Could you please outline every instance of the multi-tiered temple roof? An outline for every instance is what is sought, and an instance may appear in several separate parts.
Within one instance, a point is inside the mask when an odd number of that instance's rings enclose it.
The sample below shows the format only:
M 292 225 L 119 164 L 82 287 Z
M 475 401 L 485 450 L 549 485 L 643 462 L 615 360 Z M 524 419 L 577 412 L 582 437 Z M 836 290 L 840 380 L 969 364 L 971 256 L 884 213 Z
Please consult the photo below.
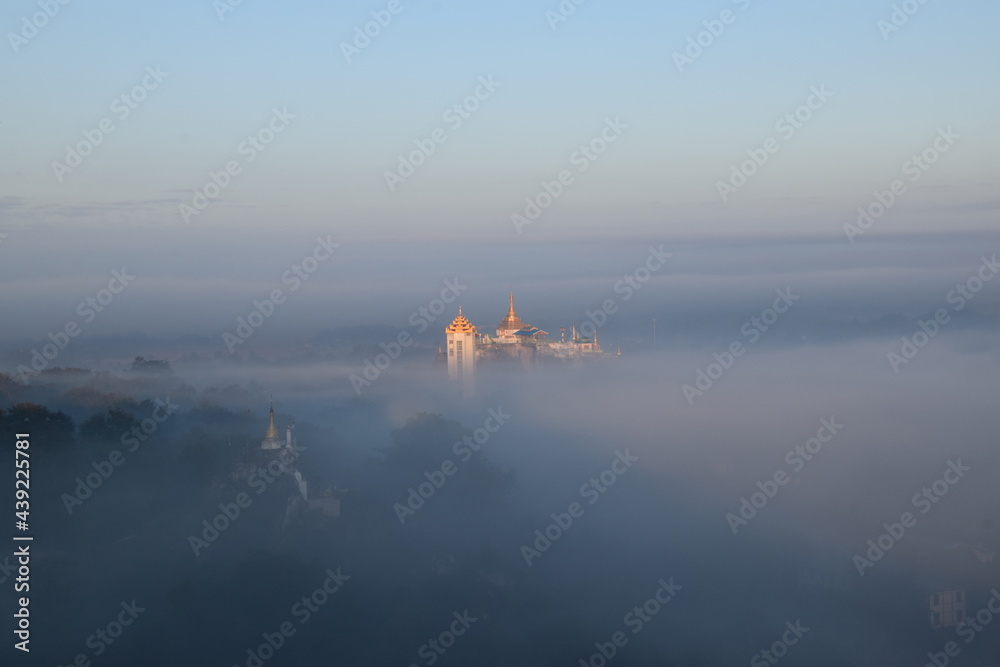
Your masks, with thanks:
M 467 318 L 463 315 L 461 306 L 459 306 L 458 316 L 453 321 L 445 330 L 446 333 L 471 333 L 475 334 L 477 332 L 476 327 L 469 322 Z

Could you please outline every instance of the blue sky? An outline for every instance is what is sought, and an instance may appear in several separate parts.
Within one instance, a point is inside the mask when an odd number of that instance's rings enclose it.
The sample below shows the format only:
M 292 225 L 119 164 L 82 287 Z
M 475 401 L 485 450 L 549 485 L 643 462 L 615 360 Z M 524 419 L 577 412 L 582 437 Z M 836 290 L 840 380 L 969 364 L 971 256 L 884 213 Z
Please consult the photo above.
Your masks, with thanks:
M 339 229 L 344 239 L 519 239 L 510 219 L 569 163 L 574 150 L 598 135 L 608 118 L 618 118 L 629 127 L 520 237 L 526 239 L 785 233 L 834 235 L 898 176 L 905 160 L 931 145 L 939 128 L 952 127 L 962 138 L 903 195 L 876 232 L 990 228 L 999 205 L 997 174 L 1000 54 L 993 33 L 1000 7 L 989 1 L 946 3 L 930 0 L 886 41 L 876 23 L 892 14 L 892 2 L 686 3 L 587 1 L 552 31 L 545 12 L 559 10 L 557 1 L 487 3 L 405 0 L 391 22 L 348 64 L 339 47 L 389 2 L 287 3 L 245 0 L 221 21 L 211 1 L 69 3 L 15 53 L 7 33 L 20 31 L 23 17 L 39 11 L 37 3 L 14 0 L 0 14 L 6 42 L 0 50 L 0 69 L 8 91 L 1 101 L 0 215 L 6 225 L 49 223 L 99 229 L 125 224 L 187 227 L 177 208 L 230 160 L 240 160 L 239 143 L 266 126 L 275 107 L 297 116 L 190 225 L 210 229 Z M 834 95 L 726 202 L 716 184 L 775 132 L 775 121 L 803 104 L 813 86 L 825 86 Z M 490 76 L 501 85 L 394 193 L 387 188 L 384 174 L 436 128 L 447 128 L 441 114 L 475 90 L 479 78 Z M 116 129 L 60 184 L 51 164 L 109 116 Z M 113 119 L 110 103 L 141 81 L 149 65 L 170 74 L 125 120 Z M 736 19 L 681 73 L 671 58 L 725 9 Z

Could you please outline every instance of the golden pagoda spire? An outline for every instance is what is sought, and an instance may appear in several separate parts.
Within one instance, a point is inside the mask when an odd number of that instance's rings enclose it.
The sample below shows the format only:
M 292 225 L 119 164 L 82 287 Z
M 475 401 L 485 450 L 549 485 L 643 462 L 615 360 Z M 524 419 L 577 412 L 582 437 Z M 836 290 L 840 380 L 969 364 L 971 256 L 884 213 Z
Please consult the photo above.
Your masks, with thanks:
M 269 425 L 266 433 L 265 440 L 278 440 L 278 433 L 275 424 L 274 420 L 274 416 L 273 405 L 270 409 L 269 416 Z
M 513 292 L 511 291 L 509 297 L 509 309 L 506 316 L 497 327 L 498 335 L 502 336 L 512 334 L 517 331 L 523 329 L 527 326 L 517 315 L 514 308 L 514 301 Z

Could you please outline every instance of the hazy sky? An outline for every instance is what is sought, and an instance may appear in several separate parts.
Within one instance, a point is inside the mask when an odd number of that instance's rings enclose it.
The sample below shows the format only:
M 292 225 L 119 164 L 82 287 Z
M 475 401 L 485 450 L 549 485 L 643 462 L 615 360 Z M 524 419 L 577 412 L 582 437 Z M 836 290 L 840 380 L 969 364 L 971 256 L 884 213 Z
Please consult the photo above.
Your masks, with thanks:
M 913 664 L 942 645 L 919 602 L 939 575 L 961 569 L 972 613 L 998 573 L 971 550 L 1000 551 L 995 489 L 1000 300 L 999 262 L 1000 59 L 997 0 L 717 0 L 707 3 L 640 0 L 365 0 L 360 2 L 8 0 L 0 9 L 0 329 L 0 372 L 18 373 L 25 385 L 0 379 L 0 399 L 43 403 L 89 425 L 110 405 L 173 394 L 184 408 L 79 516 L 64 515 L 60 495 L 109 443 L 85 436 L 46 466 L 40 498 L 57 511 L 40 576 L 45 658 L 67 663 L 106 609 L 136 596 L 151 612 L 102 664 L 143 651 L 142 665 L 177 664 L 189 644 L 205 647 L 201 661 L 232 665 L 286 607 L 288 590 L 309 590 L 312 566 L 339 558 L 356 583 L 273 664 L 357 663 L 407 664 L 439 607 L 483 609 L 484 623 L 448 659 L 462 664 L 570 664 L 620 627 L 621 611 L 647 598 L 657 578 L 678 576 L 685 596 L 615 664 L 744 664 L 789 621 L 800 617 L 817 628 L 792 664 Z M 219 505 L 242 442 L 258 443 L 268 398 L 307 448 L 306 476 L 347 488 L 343 519 L 331 530 L 276 533 L 288 504 L 279 492 L 200 561 L 184 537 Z M 412 525 L 398 526 L 391 505 L 437 458 L 377 461 L 415 413 L 439 412 L 473 429 L 497 406 L 515 415 L 490 444 L 484 460 L 516 472 L 517 487 L 484 505 L 452 482 Z M 558 334 L 606 309 L 599 342 L 621 358 L 576 365 L 482 364 L 475 397 L 465 401 L 433 356 L 459 306 L 481 332 L 490 333 L 506 311 L 509 289 L 525 322 Z M 960 456 L 971 474 L 869 578 L 859 578 L 852 557 Z M 532 570 L 523 565 L 521 546 L 626 447 L 641 463 Z M 822 418 L 847 424 L 835 441 L 738 536 L 725 516 L 788 464 L 787 453 L 817 433 Z M 366 388 L 353 381 L 402 331 L 418 341 Z M 802 572 L 830 575 L 844 604 L 801 588 Z M 125 372 L 137 355 L 170 361 L 176 377 Z M 31 375 L 27 365 L 111 371 Z M 996 651 L 995 633 L 961 659 Z M 430 423 L 414 443 L 450 432 Z M 165 636 L 191 639 L 151 652 Z
M 23 20 L 40 11 L 35 1 L 13 0 L 0 11 L 5 43 L 0 50 L 0 72 L 9 92 L 0 101 L 0 221 L 7 228 L 46 221 L 78 228 L 143 222 L 190 234 L 178 209 L 233 159 L 241 171 L 209 206 L 190 219 L 192 244 L 205 229 L 252 230 L 265 227 L 337 230 L 344 239 L 509 239 L 775 232 L 836 234 L 897 177 L 908 188 L 876 232 L 987 228 L 1000 205 L 994 158 L 1000 148 L 998 65 L 994 31 L 1000 7 L 992 1 L 927 2 L 895 32 L 878 27 L 893 14 L 892 3 L 866 1 L 773 3 L 744 0 L 703 3 L 587 1 L 563 22 L 553 22 L 557 1 L 482 3 L 402 0 L 387 26 L 349 61 L 341 48 L 389 2 L 281 3 L 248 0 L 223 13 L 210 1 L 69 3 L 35 33 Z M 574 180 L 540 218 L 518 235 L 510 219 L 565 169 Z M 724 203 L 716 184 L 772 137 L 779 149 Z M 903 175 L 904 163 L 949 127 L 961 137 L 915 182 Z M 446 139 L 391 193 L 384 174 L 440 127 Z M 53 164 L 108 119 L 115 127 L 79 166 L 58 176 Z M 614 142 L 582 172 L 573 152 L 600 135 L 608 119 L 623 123 Z M 696 58 L 679 68 L 674 57 L 725 11 L 729 20 Z M 806 103 L 813 88 L 831 93 L 793 133 L 776 123 Z M 271 122 L 275 109 L 294 115 L 261 151 L 239 147 Z M 446 111 L 478 89 L 482 99 L 466 119 Z M 133 110 L 118 101 L 146 79 Z M 499 86 L 481 88 L 480 77 Z M 151 79 L 147 67 L 166 75 Z

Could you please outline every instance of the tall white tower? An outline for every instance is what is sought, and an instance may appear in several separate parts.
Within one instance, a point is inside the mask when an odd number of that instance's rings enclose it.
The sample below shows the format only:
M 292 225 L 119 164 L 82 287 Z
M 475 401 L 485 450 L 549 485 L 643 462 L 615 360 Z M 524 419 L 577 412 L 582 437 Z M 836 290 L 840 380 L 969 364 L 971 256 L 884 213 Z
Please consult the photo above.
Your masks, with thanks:
M 451 380 L 460 381 L 462 385 L 463 397 L 468 398 L 474 395 L 475 364 L 476 358 L 476 341 L 477 329 L 463 316 L 461 306 L 458 315 L 450 325 L 445 328 L 447 343 L 447 359 L 449 376 Z

